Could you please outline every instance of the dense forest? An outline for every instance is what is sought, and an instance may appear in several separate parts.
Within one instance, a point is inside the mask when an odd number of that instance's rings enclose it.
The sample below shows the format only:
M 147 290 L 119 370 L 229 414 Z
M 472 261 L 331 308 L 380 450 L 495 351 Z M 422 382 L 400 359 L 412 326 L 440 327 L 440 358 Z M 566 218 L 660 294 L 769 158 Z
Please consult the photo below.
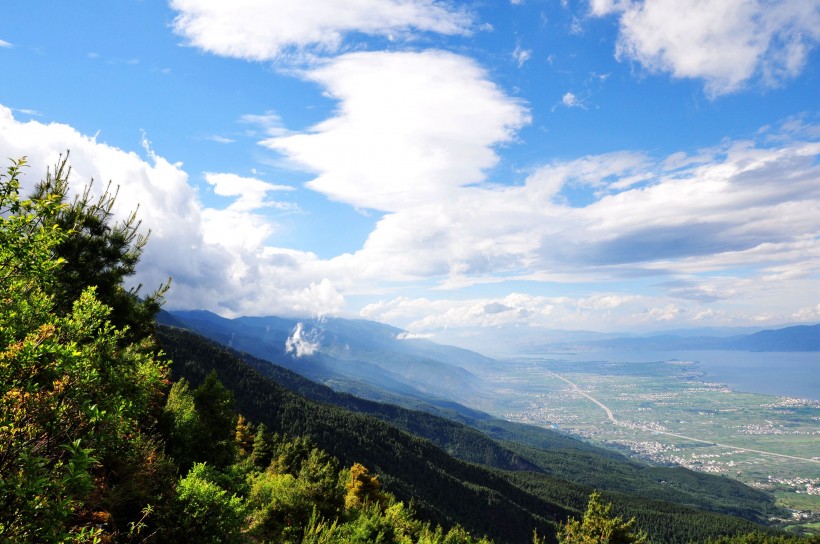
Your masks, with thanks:
M 134 272 L 146 242 L 135 214 L 116 222 L 113 213 L 115 191 L 93 199 L 89 189 L 69 200 L 68 161 L 62 157 L 28 197 L 21 195 L 20 179 L 25 160 L 12 161 L 0 179 L 0 543 L 204 542 L 363 543 L 582 542 L 664 542 L 713 541 L 722 543 L 819 542 L 776 534 L 750 520 L 756 516 L 755 499 L 732 491 L 700 510 L 685 503 L 698 501 L 695 493 L 676 503 L 668 497 L 638 496 L 616 483 L 561 479 L 559 474 L 578 472 L 586 461 L 572 461 L 573 451 L 561 451 L 565 467 L 521 429 L 499 429 L 511 441 L 499 443 L 477 430 L 396 407 L 368 407 L 290 376 L 292 391 L 258 370 L 266 367 L 182 329 L 155 325 L 167 284 L 146 295 L 123 284 Z M 725 515 L 734 508 L 741 517 Z M 601 495 L 596 487 L 611 488 Z

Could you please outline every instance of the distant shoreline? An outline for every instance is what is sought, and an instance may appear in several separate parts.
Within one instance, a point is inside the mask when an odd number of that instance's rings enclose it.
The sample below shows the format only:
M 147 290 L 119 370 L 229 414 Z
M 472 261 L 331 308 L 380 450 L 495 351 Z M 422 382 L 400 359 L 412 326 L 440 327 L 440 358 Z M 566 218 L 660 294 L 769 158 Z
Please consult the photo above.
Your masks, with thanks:
M 820 354 L 816 352 L 774 352 L 715 350 L 603 350 L 572 353 L 565 352 L 547 352 L 543 357 L 573 362 L 596 361 L 625 362 L 669 362 L 677 360 L 694 362 L 698 371 L 702 371 L 704 381 L 725 383 L 733 392 L 802 399 L 820 402 Z

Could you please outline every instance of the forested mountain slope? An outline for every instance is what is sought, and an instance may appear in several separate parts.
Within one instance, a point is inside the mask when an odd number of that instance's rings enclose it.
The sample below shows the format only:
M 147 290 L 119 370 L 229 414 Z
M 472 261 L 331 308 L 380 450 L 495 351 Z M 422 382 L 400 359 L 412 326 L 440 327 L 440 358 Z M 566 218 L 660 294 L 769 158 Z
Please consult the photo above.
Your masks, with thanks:
M 273 432 L 308 437 L 344 464 L 361 463 L 379 474 L 387 489 L 403 500 L 411 501 L 426 518 L 445 525 L 461 524 L 476 534 L 486 534 L 502 542 L 528 542 L 534 528 L 539 527 L 542 534 L 555 532 L 553 522 L 565 519 L 572 511 L 529 493 L 510 483 L 502 474 L 454 459 L 427 441 L 415 438 L 394 427 L 376 419 L 305 399 L 269 380 L 245 364 L 233 353 L 190 332 L 177 329 L 160 328 L 157 338 L 172 362 L 173 379 L 185 378 L 198 385 L 213 369 L 228 389 L 233 390 L 236 409 L 250 420 L 263 423 Z M 492 515 L 487 514 L 491 504 Z
M 698 507 L 764 521 L 768 513 L 774 510 L 771 497 L 737 481 L 677 467 L 657 467 L 630 460 L 618 453 L 590 445 L 580 440 L 552 430 L 495 419 L 485 414 L 473 418 L 459 414 L 456 421 L 414 410 L 358 398 L 311 381 L 287 369 L 247 354 L 237 354 L 250 366 L 284 387 L 306 398 L 374 416 L 412 434 L 428 439 L 449 454 L 457 458 L 507 470 L 524 470 L 544 472 L 578 484 Z
M 480 371 L 495 362 L 476 353 L 417 339 L 407 339 L 400 329 L 372 321 L 334 318 L 300 319 L 276 317 L 245 317 L 227 319 L 206 311 L 186 311 L 160 315 L 161 320 L 167 316 L 184 323 L 186 327 L 229 347 L 276 363 L 310 379 L 333 385 L 337 389 L 381 400 L 384 395 L 393 395 L 458 410 L 452 401 L 479 407 L 485 398 L 491 394 L 492 386 L 481 378 Z
M 162 326 L 159 332 L 159 341 L 174 363 L 172 368 L 175 378 L 184 377 L 196 384 L 214 369 L 223 383 L 234 392 L 237 409 L 251 420 L 262 422 L 272 430 L 294 436 L 307 436 L 344 463 L 359 462 L 379 473 L 387 489 L 403 500 L 412 500 L 423 515 L 443 524 L 459 523 L 475 533 L 490 535 L 499 542 L 528 542 L 534 528 L 541 527 L 540 534 L 552 532 L 553 523 L 582 509 L 592 489 L 543 472 L 498 470 L 456 460 L 428 441 L 414 437 L 383 421 L 299 396 L 268 379 L 246 364 L 236 354 L 187 331 Z M 744 532 L 761 528 L 750 521 L 663 502 L 637 498 L 627 494 L 609 493 L 605 497 L 628 516 L 640 515 L 646 530 L 667 542 L 688 542 L 722 534 Z

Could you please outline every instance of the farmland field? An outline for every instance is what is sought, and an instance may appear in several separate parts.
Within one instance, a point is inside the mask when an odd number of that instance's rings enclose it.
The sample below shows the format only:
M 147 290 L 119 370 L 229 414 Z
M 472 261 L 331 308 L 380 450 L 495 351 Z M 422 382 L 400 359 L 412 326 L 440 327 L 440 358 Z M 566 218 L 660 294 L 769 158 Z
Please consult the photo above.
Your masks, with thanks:
M 791 522 L 809 524 L 820 520 L 820 402 L 801 398 L 736 392 L 723 383 L 707 381 L 698 363 L 692 361 L 670 360 L 647 362 L 575 361 L 531 358 L 507 361 L 503 372 L 493 378 L 504 390 L 493 410 L 511 420 L 555 428 L 654 463 L 680 465 L 699 471 L 725 475 L 773 493 L 779 504 L 796 511 Z

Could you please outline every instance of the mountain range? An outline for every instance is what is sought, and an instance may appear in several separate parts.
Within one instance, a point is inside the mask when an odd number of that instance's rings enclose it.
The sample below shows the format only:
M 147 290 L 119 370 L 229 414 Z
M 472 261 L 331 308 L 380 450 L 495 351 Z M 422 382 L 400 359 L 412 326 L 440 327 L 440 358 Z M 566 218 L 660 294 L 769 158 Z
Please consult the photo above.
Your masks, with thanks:
M 777 352 L 798 351 L 820 351 L 820 324 L 792 326 L 774 330 L 764 330 L 749 334 L 722 336 L 708 336 L 704 335 L 690 336 L 671 334 L 637 337 L 624 337 L 552 344 L 550 348 L 569 349 L 637 349 L 660 350 L 721 350 Z
M 362 462 L 377 472 L 388 490 L 413 504 L 427 518 L 446 525 L 461 524 L 477 534 L 487 534 L 499 542 L 526 542 L 534 530 L 553 532 L 555 524 L 580 513 L 591 490 L 601 489 L 620 515 L 635 516 L 656 541 L 685 542 L 741 531 L 759 530 L 766 519 L 779 513 L 771 498 L 736 481 L 679 468 L 646 465 L 555 431 L 501 420 L 476 408 L 493 387 L 481 375 L 489 366 L 503 363 L 472 352 L 410 337 L 399 329 L 367 321 L 335 319 L 305 320 L 275 317 L 226 319 L 208 312 L 162 312 L 158 339 L 173 362 L 174 379 L 184 377 L 196 385 L 212 370 L 234 394 L 237 409 L 253 421 L 262 422 L 275 432 L 307 437 L 344 462 Z

